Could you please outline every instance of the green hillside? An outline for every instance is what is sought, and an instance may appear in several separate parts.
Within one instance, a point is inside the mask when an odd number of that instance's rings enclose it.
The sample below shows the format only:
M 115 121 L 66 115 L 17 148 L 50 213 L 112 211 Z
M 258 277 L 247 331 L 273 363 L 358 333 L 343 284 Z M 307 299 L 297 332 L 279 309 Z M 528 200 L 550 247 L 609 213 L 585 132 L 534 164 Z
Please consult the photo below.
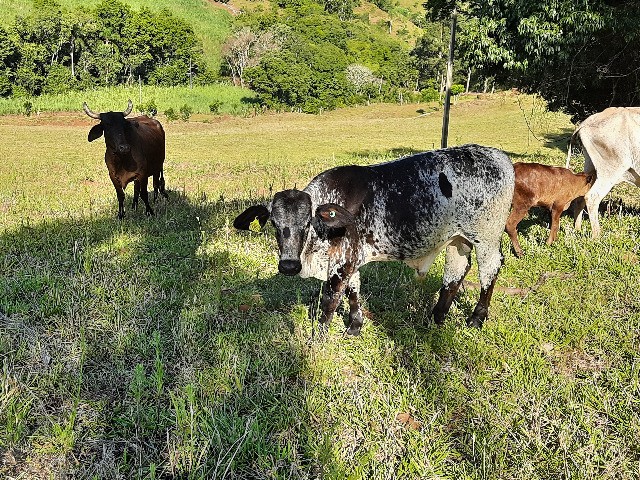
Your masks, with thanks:
M 156 0 L 152 2 L 141 0 L 121 0 L 121 2 L 135 9 L 139 9 L 143 6 L 155 11 L 166 8 L 192 25 L 197 35 L 202 42 L 207 63 L 213 70 L 218 71 L 221 61 L 220 46 L 230 32 L 233 19 L 232 15 L 227 11 L 216 7 L 204 0 Z M 30 1 L 0 0 L 0 24 L 9 25 L 17 15 L 25 15 L 31 12 L 34 4 Z M 75 8 L 79 7 L 94 8 L 102 0 L 57 0 L 60 5 L 67 8 Z

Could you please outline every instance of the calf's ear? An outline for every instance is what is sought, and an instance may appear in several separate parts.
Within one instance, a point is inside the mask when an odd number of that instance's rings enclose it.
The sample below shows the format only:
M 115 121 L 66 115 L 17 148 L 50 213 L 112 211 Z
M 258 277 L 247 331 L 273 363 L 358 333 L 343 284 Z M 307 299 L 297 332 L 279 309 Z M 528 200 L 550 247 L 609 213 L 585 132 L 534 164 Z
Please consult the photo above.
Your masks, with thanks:
M 91 142 L 103 135 L 103 129 L 102 124 L 97 124 L 92 127 L 89 132 L 88 137 L 88 141 Z
M 320 219 L 324 224 L 331 228 L 343 228 L 355 223 L 355 216 L 347 210 L 341 206 L 333 203 L 329 203 L 318 206 L 316 210 L 316 217 Z
M 269 219 L 270 213 L 266 206 L 262 205 L 255 205 L 248 208 L 234 219 L 233 225 L 236 229 L 243 230 L 251 230 L 251 225 L 256 219 L 259 223 L 261 229 Z

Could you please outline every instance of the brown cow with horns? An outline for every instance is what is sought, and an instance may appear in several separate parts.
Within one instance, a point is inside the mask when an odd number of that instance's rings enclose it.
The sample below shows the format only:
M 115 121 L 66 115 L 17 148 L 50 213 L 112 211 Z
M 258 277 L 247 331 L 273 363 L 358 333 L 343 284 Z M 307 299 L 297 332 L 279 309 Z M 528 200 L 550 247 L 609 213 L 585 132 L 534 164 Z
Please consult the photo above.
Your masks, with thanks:
M 147 188 L 149 176 L 153 176 L 154 202 L 159 191 L 164 197 L 168 196 L 165 190 L 165 181 L 163 175 L 163 164 L 165 157 L 165 134 L 161 125 L 157 120 L 150 118 L 145 115 L 127 119 L 133 108 L 133 102 L 129 100 L 127 109 L 123 112 L 113 112 L 95 113 L 91 111 L 86 102 L 82 104 L 84 112 L 90 117 L 100 121 L 100 123 L 92 127 L 88 135 L 88 141 L 91 142 L 104 134 L 106 146 L 105 159 L 109 174 L 116 191 L 119 205 L 118 219 L 123 219 L 125 214 L 124 201 L 124 189 L 129 182 L 134 181 L 134 193 L 132 208 L 136 209 L 139 195 L 145 204 L 147 215 L 154 215 L 153 210 L 149 204 Z

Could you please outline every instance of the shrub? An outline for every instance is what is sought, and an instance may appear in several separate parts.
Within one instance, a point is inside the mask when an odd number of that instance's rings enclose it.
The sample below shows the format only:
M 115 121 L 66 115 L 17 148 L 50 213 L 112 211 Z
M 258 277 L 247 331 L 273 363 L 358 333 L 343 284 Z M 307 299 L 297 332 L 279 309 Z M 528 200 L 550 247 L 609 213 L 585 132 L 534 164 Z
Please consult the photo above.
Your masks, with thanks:
M 209 104 L 209 111 L 214 114 L 218 114 L 222 105 L 222 102 L 218 100 L 216 100 Z
M 466 90 L 465 89 L 464 85 L 458 84 L 453 84 L 451 87 L 451 94 L 456 96 L 464 92 Z
M 186 104 L 185 104 L 180 107 L 180 117 L 182 121 L 188 121 L 193 111 L 191 107 Z
M 439 91 L 432 87 L 430 87 L 422 90 L 421 91 L 421 100 L 424 102 L 428 102 L 435 101 L 439 100 L 440 96 Z
M 153 117 L 157 114 L 158 110 L 156 105 L 155 100 L 152 99 L 146 103 L 143 103 L 140 107 L 141 112 L 149 116 Z
M 28 100 L 23 103 L 23 105 L 26 116 L 30 116 L 32 112 L 33 108 L 33 103 L 30 101 Z
M 174 121 L 178 119 L 179 118 L 177 113 L 175 112 L 173 108 L 168 108 L 164 113 L 168 121 Z

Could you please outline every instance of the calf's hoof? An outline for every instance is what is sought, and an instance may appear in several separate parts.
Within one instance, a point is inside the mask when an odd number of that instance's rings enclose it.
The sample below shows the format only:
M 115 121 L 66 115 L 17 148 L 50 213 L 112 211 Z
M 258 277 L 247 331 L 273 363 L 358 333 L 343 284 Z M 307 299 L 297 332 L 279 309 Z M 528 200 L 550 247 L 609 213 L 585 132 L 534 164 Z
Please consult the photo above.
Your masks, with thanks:
M 482 328 L 482 326 L 486 317 L 482 317 L 477 315 L 472 315 L 471 317 L 467 319 L 467 326 L 470 327 L 478 328 L 478 329 Z
M 433 319 L 434 323 L 438 326 L 440 326 L 444 325 L 445 319 L 445 314 L 441 312 L 433 311 L 432 314 Z
M 362 333 L 361 332 L 362 325 L 353 325 L 353 324 L 349 326 L 346 331 L 345 330 L 346 335 L 354 336 L 358 336 Z

